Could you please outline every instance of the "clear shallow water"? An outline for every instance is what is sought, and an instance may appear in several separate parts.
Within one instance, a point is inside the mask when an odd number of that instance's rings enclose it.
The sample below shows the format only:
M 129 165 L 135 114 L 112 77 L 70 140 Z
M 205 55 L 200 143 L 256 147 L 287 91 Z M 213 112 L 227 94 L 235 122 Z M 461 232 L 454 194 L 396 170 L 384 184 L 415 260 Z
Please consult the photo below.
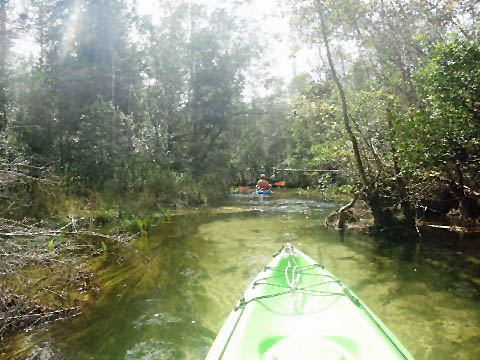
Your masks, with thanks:
M 380 317 L 417 359 L 477 359 L 480 345 L 480 260 L 470 238 L 455 247 L 385 245 L 361 235 L 346 234 L 342 241 L 337 233 L 323 228 L 323 218 L 335 208 L 334 204 L 277 192 L 272 198 L 238 194 L 224 206 L 175 218 L 172 224 L 161 225 L 151 237 L 139 239 L 122 264 L 107 260 L 99 281 L 103 285 L 98 300 L 78 318 L 58 324 L 22 340 L 25 348 L 44 359 L 203 359 L 222 324 L 247 285 L 285 242 L 290 242 L 325 266 L 351 288 Z

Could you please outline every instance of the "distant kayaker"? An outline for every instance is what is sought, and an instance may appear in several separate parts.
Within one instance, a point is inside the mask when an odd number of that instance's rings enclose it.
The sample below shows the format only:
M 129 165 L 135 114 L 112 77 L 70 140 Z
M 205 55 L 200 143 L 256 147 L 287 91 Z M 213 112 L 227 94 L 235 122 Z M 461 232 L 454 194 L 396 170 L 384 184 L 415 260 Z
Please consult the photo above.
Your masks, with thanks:
M 271 185 L 266 179 L 266 178 L 265 174 L 261 174 L 260 179 L 257 183 L 256 188 L 256 189 L 264 191 L 267 190 L 271 189 L 272 186 Z

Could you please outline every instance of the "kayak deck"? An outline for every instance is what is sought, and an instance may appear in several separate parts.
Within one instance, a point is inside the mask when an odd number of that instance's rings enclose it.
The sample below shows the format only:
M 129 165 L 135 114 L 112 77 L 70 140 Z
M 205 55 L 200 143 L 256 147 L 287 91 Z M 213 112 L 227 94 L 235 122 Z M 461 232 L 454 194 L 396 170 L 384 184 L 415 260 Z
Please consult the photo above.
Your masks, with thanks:
M 287 244 L 264 269 L 258 274 L 226 321 L 210 350 L 206 360 L 219 359 L 399 359 L 414 359 L 379 319 L 344 285 L 320 265 L 298 250 Z

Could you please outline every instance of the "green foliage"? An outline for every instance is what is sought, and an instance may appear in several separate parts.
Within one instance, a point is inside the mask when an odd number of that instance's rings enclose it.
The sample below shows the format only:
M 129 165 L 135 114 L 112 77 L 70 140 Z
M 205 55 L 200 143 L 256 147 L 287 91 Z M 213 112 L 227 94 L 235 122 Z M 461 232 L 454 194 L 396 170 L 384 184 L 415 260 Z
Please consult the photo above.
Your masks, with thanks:
M 125 211 L 120 214 L 121 220 L 121 224 L 124 231 L 132 233 L 139 233 L 143 235 L 147 234 L 149 230 L 151 225 L 151 221 L 148 216 L 143 218 L 137 215 L 131 214 Z
M 101 184 L 105 184 L 110 181 L 114 181 L 118 183 L 129 183 L 131 174 L 128 165 L 128 154 L 133 153 L 134 149 L 128 136 L 128 132 L 131 125 L 131 118 L 114 108 L 113 103 L 103 103 L 99 102 L 94 104 L 87 110 L 85 115 L 80 118 L 76 137 L 71 140 L 76 145 L 72 150 L 72 157 L 73 163 L 70 169 L 71 175 L 78 177 L 85 181 L 90 185 Z
M 328 174 L 325 174 L 321 175 L 317 182 L 318 184 L 318 188 L 324 190 L 328 189 L 332 184 L 334 180 L 332 175 L 327 173 Z
M 332 128 L 325 126 L 322 132 L 324 138 L 315 138 L 311 135 L 314 128 L 303 125 L 306 131 L 292 138 L 305 140 L 290 148 L 287 159 L 292 164 L 323 167 L 327 161 L 337 161 L 336 165 L 345 170 L 351 183 L 361 182 L 358 187 L 370 206 L 376 222 L 388 226 L 392 224 L 392 208 L 400 208 L 407 225 L 413 229 L 415 213 L 414 208 L 436 188 L 448 192 L 462 204 L 476 202 L 470 198 L 479 185 L 480 143 L 479 89 L 480 85 L 478 26 L 471 18 L 471 2 L 461 0 L 453 6 L 450 2 L 412 1 L 407 2 L 359 1 L 340 2 L 327 0 L 319 2 L 303 1 L 290 1 L 300 35 L 309 42 L 323 41 L 328 52 L 328 65 L 321 67 L 318 76 L 328 90 L 328 84 L 337 86 L 339 95 L 324 90 L 323 104 L 332 104 Z M 318 100 L 312 102 L 312 95 L 299 94 L 294 115 L 303 122 L 307 119 L 314 119 L 324 112 Z M 336 135 L 334 128 L 341 121 L 345 124 L 345 133 L 340 129 Z M 326 126 L 329 121 L 324 118 L 321 124 Z M 432 185 L 419 187 L 418 182 Z M 467 212 L 475 215 L 473 208 Z M 353 154 L 355 167 L 351 165 Z M 306 93 L 314 94 L 310 88 Z
M 232 177 L 236 180 L 244 184 L 255 180 L 262 172 L 272 176 L 272 167 L 281 164 L 287 151 L 286 143 L 288 138 L 287 115 L 288 108 L 283 104 L 278 102 L 277 96 L 273 96 L 259 101 L 254 101 L 250 108 L 245 108 L 243 112 L 238 114 L 234 119 L 228 139 L 232 145 L 231 154 L 228 160 L 229 168 L 225 169 L 226 175 L 221 178 L 222 181 L 228 180 L 228 177 Z
M 147 233 L 148 219 L 146 218 L 144 219 L 136 219 L 135 222 L 137 228 L 141 234 L 145 234 Z
M 58 241 L 57 239 L 58 244 L 62 244 L 65 240 L 65 234 L 61 234 L 60 236 L 59 234 Z
M 480 144 L 479 126 L 480 52 L 478 43 L 472 40 L 478 29 L 468 23 L 468 0 L 461 0 L 454 8 L 449 2 L 413 1 L 403 3 L 372 1 L 291 1 L 295 25 L 306 42 L 318 44 L 322 28 L 319 15 L 324 16 L 334 64 L 345 93 L 349 117 L 344 117 L 344 109 L 331 70 L 323 64 L 312 74 L 298 74 L 285 89 L 278 78 L 268 82 L 270 95 L 245 101 L 245 73 L 259 54 L 259 42 L 244 20 L 228 13 L 223 6 L 214 10 L 184 0 L 158 2 L 159 12 L 155 18 L 137 16 L 135 2 L 124 0 L 100 1 L 36 0 L 26 3 L 30 27 L 24 32 L 34 39 L 40 52 L 31 59 L 13 58 L 11 72 L 6 69 L 6 51 L 0 58 L 0 115 L 9 114 L 8 143 L 17 143 L 21 157 L 26 154 L 32 158 L 35 165 L 49 165 L 66 179 L 68 189 L 85 195 L 97 191 L 123 195 L 131 201 L 135 194 L 148 208 L 160 203 L 161 218 L 168 222 L 171 215 L 163 206 L 172 207 L 203 204 L 223 198 L 232 182 L 250 183 L 261 173 L 274 174 L 274 167 L 305 169 L 338 169 L 342 172 L 330 174 L 296 172 L 288 175 L 287 183 L 345 193 L 332 185 L 355 184 L 361 174 L 352 150 L 352 138 L 358 142 L 358 153 L 370 187 L 390 198 L 388 204 L 406 197 L 417 181 L 435 176 L 478 184 Z M 146 233 L 151 225 L 150 219 L 128 214 L 121 219 L 124 231 Z M 26 186 L 34 201 L 28 211 L 45 214 L 41 192 Z M 113 223 L 119 208 L 105 209 L 96 212 L 97 223 Z M 461 37 L 456 28 L 446 24 L 453 19 L 462 26 Z M 351 122 L 352 133 L 344 128 L 345 118 Z M 0 35 L 5 47 L 6 29 L 0 29 Z
M 480 87 L 480 45 L 476 42 L 455 39 L 446 43 L 438 44 L 431 52 L 428 59 L 416 77 L 416 83 L 423 100 L 418 108 L 412 111 L 410 116 L 404 118 L 397 126 L 398 145 L 403 165 L 408 172 L 430 172 L 432 168 L 439 168 L 444 170 L 453 169 L 458 165 L 471 176 L 475 176 L 473 172 L 480 159 L 480 126 L 478 126 L 480 119 L 480 97 L 478 91 Z M 410 137 L 412 133 L 416 134 L 416 140 L 412 142 Z
M 332 169 L 339 169 L 346 168 L 348 163 L 351 161 L 351 152 L 347 144 L 344 139 L 340 139 L 336 140 L 326 141 L 325 142 L 314 145 L 311 148 L 311 152 L 314 156 L 312 160 L 311 164 L 317 168 Z
M 75 1 L 43 0 L 32 3 L 33 24 L 41 52 L 31 71 L 19 72 L 14 85 L 17 105 L 14 114 L 14 137 L 39 164 L 54 164 L 57 173 L 67 176 L 69 186 L 84 194 L 92 190 L 150 193 L 161 203 L 203 203 L 225 190 L 242 166 L 228 165 L 235 147 L 238 113 L 249 110 L 241 98 L 244 85 L 243 72 L 257 52 L 254 36 L 241 31 L 241 21 L 222 10 L 208 12 L 205 7 L 182 1 L 160 5 L 164 11 L 155 24 L 151 18 L 134 16 L 136 6 L 124 0 L 79 3 Z M 215 182 L 216 191 L 206 194 L 201 183 L 213 184 L 209 177 L 220 179 Z
M 335 95 L 332 91 L 332 84 L 326 81 L 315 81 L 310 78 L 303 77 L 298 89 L 291 92 L 295 96 L 289 116 L 286 156 L 284 163 L 286 167 L 299 169 L 350 170 L 352 158 L 348 143 L 344 136 L 339 110 Z M 322 182 L 322 173 L 303 173 L 289 173 L 288 182 L 304 186 L 308 184 L 318 187 L 319 182 Z M 336 175 L 333 182 L 343 182 L 341 176 Z
M 58 115 L 56 109 L 48 81 L 48 74 L 44 74 L 41 68 L 37 67 L 32 69 L 32 73 L 28 84 L 30 91 L 22 97 L 19 110 L 16 114 L 15 122 L 19 127 L 18 135 L 21 141 L 26 144 L 28 153 L 32 155 L 40 156 L 44 161 L 48 161 L 54 158 L 56 141 L 54 140 L 57 124 L 55 120 Z
M 161 211 L 162 219 L 162 223 L 170 223 L 171 221 L 172 213 L 171 209 L 167 208 L 167 209 L 162 208 L 160 211 Z
M 307 196 L 313 194 L 317 196 L 320 195 L 323 199 L 331 201 L 343 201 L 351 199 L 353 188 L 353 186 L 347 184 L 343 185 L 339 185 L 331 183 L 327 183 L 328 179 L 324 184 L 320 184 L 320 186 L 316 187 L 312 186 L 312 187 L 301 188 L 297 190 L 297 194 Z
M 352 185 L 348 184 L 343 184 L 345 185 L 336 186 L 333 190 L 335 194 L 341 197 L 346 197 L 351 196 L 354 189 Z
M 63 243 L 65 242 L 65 234 L 63 233 L 58 236 L 58 237 L 50 239 L 48 242 L 48 249 L 51 251 L 53 251 Z

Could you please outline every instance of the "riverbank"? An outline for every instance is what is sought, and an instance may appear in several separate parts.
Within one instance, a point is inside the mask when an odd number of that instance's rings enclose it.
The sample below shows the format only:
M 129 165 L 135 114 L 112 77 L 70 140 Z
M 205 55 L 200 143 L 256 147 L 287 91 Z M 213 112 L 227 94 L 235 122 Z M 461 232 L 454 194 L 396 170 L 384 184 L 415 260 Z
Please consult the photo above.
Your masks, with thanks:
M 128 252 L 137 251 L 131 247 L 131 240 L 143 236 L 160 224 L 170 222 L 174 209 L 181 209 L 192 204 L 204 203 L 207 194 L 194 194 L 180 193 L 179 197 L 172 197 L 167 201 L 146 193 L 116 195 L 91 192 L 85 196 L 67 195 L 63 188 L 50 186 L 48 191 L 33 197 L 34 201 L 20 200 L 27 205 L 9 213 L 9 218 L 0 218 L 0 356 L 14 334 L 32 331 L 41 325 L 78 316 L 85 307 L 95 302 L 102 289 L 97 279 L 100 270 L 112 263 L 121 263 Z
M 392 239 L 406 240 L 415 238 L 417 242 L 425 235 L 435 231 L 438 233 L 444 231 L 453 233 L 459 236 L 469 236 L 473 237 L 478 236 L 480 241 L 480 218 L 474 219 L 463 217 L 458 209 L 453 209 L 443 216 L 432 216 L 425 215 L 416 219 L 416 230 L 408 229 L 402 225 L 402 215 L 398 209 L 390 209 L 396 222 L 391 229 L 382 229 L 383 237 L 387 232 L 392 232 Z M 374 218 L 368 206 L 364 201 L 357 200 L 343 206 L 342 217 L 343 221 L 341 227 L 339 220 L 339 210 L 332 212 L 325 220 L 325 226 L 331 228 L 343 231 L 358 232 L 375 235 L 371 231 L 374 226 Z M 348 202 L 346 195 L 340 199 L 340 203 L 344 203 Z M 326 198 L 329 198 L 327 193 Z
M 40 221 L 28 220 L 3 220 L 1 249 L 2 261 L 0 267 L 1 276 L 0 285 L 0 343 L 5 344 L 9 337 L 21 331 L 28 331 L 40 325 L 78 315 L 84 303 L 92 302 L 100 290 L 95 275 L 102 263 L 110 261 L 122 261 L 121 253 L 129 246 L 129 241 L 138 234 L 131 228 L 127 228 L 115 214 L 84 208 L 73 209 L 65 216 Z

